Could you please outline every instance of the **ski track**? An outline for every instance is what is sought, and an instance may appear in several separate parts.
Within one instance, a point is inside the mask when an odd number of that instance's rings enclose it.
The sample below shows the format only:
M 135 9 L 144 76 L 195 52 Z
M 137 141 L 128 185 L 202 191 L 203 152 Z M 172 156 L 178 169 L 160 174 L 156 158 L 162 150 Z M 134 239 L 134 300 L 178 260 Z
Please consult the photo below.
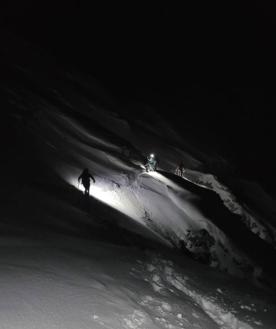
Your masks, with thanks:
M 219 302 L 213 298 L 204 296 L 191 287 L 189 283 L 190 279 L 176 272 L 171 261 L 157 260 L 155 264 L 149 263 L 146 267 L 148 275 L 144 279 L 150 283 L 154 291 L 162 296 L 168 294 L 169 294 L 175 290 L 182 293 L 189 298 L 214 321 L 220 329 L 251 329 L 256 328 L 238 319 L 235 314 L 219 305 Z M 178 323 L 177 326 L 163 326 L 166 328 L 185 328 L 185 323 L 187 326 L 187 320 L 182 313 L 173 314 L 171 305 L 163 302 L 162 308 L 165 312 L 169 312 L 176 318 Z M 149 300 L 153 305 L 153 298 L 149 297 L 142 304 L 149 304 Z M 196 318 L 199 318 L 195 311 L 192 315 Z M 261 321 L 254 321 L 259 325 L 261 325 Z M 163 324 L 166 322 L 163 318 Z M 199 325 L 198 328 L 202 328 Z

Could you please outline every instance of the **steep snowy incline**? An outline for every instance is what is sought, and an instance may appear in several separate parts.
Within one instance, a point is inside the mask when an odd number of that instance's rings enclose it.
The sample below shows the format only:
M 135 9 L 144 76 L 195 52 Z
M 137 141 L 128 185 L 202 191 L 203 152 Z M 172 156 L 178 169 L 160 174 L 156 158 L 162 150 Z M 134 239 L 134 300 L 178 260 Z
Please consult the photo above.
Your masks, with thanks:
M 186 167 L 195 168 L 204 166 L 204 155 L 190 146 L 160 117 L 151 109 L 142 110 L 143 122 L 136 113 L 129 115 L 126 110 L 117 106 L 115 101 L 105 96 L 104 100 L 98 97 L 103 94 L 86 78 L 74 73 L 65 73 L 58 68 L 53 73 L 53 68 L 47 71 L 48 63 L 32 55 L 30 58 L 12 58 L 9 70 L 15 79 L 9 80 L 3 89 L 12 110 L 11 114 L 18 123 L 21 129 L 29 131 L 36 140 L 35 150 L 40 150 L 39 158 L 62 179 L 71 185 L 78 187 L 77 179 L 83 167 L 88 167 L 96 176 L 97 182 L 90 191 L 94 197 L 104 202 L 153 231 L 163 240 L 174 246 L 188 248 L 193 253 L 199 253 L 204 262 L 239 275 L 243 272 L 252 277 L 261 271 L 256 263 L 261 262 L 261 266 L 270 266 L 270 261 L 265 265 L 262 253 L 275 256 L 271 249 L 250 234 L 251 227 L 247 230 L 242 217 L 238 218 L 235 211 L 233 216 L 220 205 L 220 200 L 198 188 L 188 188 L 182 184 L 182 188 L 168 187 L 168 182 L 141 175 L 145 157 L 148 152 L 155 152 L 159 160 L 159 168 L 168 172 L 173 172 L 180 160 L 184 158 Z M 194 171 L 196 175 L 191 182 L 196 184 L 201 178 L 199 171 Z M 249 257 L 248 253 L 256 244 L 259 253 L 254 253 Z M 243 243 L 247 238 L 250 242 L 247 246 Z M 170 176 L 169 182 L 176 179 Z M 209 242 L 206 244 L 206 231 Z M 220 186 L 219 194 L 224 188 Z M 198 240 L 201 247 L 197 248 Z
M 143 130 L 141 136 L 125 121 L 102 109 L 101 116 L 97 117 L 97 111 L 91 111 L 77 119 L 74 115 L 64 114 L 55 109 L 38 113 L 35 123 L 30 121 L 30 130 L 39 137 L 45 160 L 58 174 L 66 182 L 78 188 L 77 178 L 82 168 L 87 167 L 95 174 L 96 184 L 91 187 L 91 193 L 93 197 L 107 204 L 142 225 L 146 227 L 172 246 L 179 248 L 185 246 L 193 253 L 201 253 L 201 257 L 212 266 L 225 270 L 232 274 L 261 279 L 262 275 L 261 266 L 270 267 L 263 258 L 263 253 L 274 255 L 267 245 L 257 240 L 246 228 L 236 214 L 231 214 L 215 194 L 199 187 L 195 184 L 186 182 L 166 172 L 144 174 L 142 168 L 143 161 L 142 150 L 140 152 L 130 142 L 139 136 L 140 144 L 147 144 Z M 190 232 L 208 232 L 211 244 L 201 250 L 190 243 Z M 116 126 L 121 136 L 105 127 L 101 128 L 103 118 L 111 125 L 113 131 Z M 130 222 L 119 220 L 120 226 L 132 230 Z M 123 125 L 128 133 L 124 139 L 120 129 Z M 250 252 L 257 245 L 258 252 L 251 257 Z M 167 154 L 173 154 L 174 150 L 168 146 L 166 150 Z M 161 148 L 156 146 L 157 151 Z
M 4 61 L 0 63 L 7 81 L 0 83 L 1 105 L 5 112 L 0 124 L 9 128 L 9 135 L 3 135 L 1 182 L 0 257 L 0 329 L 51 328 L 148 329 L 166 328 L 239 329 L 276 329 L 273 261 L 275 257 L 273 242 L 258 234 L 245 224 L 241 214 L 245 206 L 240 204 L 232 191 L 214 176 L 204 172 L 204 160 L 210 156 L 183 141 L 167 122 L 150 109 L 141 106 L 141 115 L 127 113 L 131 106 L 123 108 L 89 77 L 62 69 L 55 61 L 34 51 L 31 46 L 24 44 L 19 47 L 9 46 L 12 38 L 3 40 Z M 97 182 L 91 186 L 91 196 L 85 199 L 77 180 L 85 166 L 93 173 Z M 155 152 L 160 163 L 156 172 L 146 173 L 143 168 L 145 157 L 150 152 Z M 181 159 L 188 168 L 184 179 L 173 172 Z M 275 227 L 271 217 L 265 228 Z M 1 134 L 8 129 L 0 129 Z

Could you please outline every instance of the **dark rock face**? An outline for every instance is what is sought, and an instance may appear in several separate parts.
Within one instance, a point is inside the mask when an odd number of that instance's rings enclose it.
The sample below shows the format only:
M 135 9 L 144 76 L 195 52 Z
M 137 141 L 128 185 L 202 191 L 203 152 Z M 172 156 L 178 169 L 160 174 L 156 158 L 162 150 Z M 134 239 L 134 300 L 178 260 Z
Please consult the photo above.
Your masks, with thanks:
M 186 241 L 183 241 L 185 247 L 191 254 L 193 258 L 201 262 L 206 264 L 210 264 L 212 260 L 212 253 L 211 248 L 215 243 L 215 241 L 213 237 L 209 234 L 207 230 L 203 229 L 199 229 L 201 230 L 194 231 L 188 230 L 188 231 L 186 235 Z

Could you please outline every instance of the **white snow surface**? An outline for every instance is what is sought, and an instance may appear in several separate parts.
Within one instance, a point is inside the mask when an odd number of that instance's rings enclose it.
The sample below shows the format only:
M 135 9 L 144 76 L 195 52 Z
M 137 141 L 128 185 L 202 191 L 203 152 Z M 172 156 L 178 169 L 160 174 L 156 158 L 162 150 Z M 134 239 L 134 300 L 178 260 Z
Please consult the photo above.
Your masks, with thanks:
M 187 259 L 182 259 L 182 265 L 157 253 L 148 251 L 142 252 L 135 248 L 122 247 L 105 243 L 65 238 L 61 241 L 37 242 L 25 240 L 1 241 L 0 312 L 0 329 L 57 328 L 61 329 L 80 328 L 108 328 L 112 329 L 131 328 L 151 329 L 160 328 L 193 328 L 212 329 L 219 328 L 228 329 L 275 328 L 275 304 L 270 303 L 269 298 L 246 284 L 233 279 Z

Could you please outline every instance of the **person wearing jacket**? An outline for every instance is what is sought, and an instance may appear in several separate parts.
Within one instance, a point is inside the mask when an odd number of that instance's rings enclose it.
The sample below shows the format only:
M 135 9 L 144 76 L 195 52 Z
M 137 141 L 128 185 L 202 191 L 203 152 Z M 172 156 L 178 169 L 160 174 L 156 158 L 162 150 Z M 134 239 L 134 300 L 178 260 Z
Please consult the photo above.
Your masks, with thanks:
M 91 178 L 92 180 L 95 184 L 95 180 L 93 176 L 92 176 L 87 168 L 86 167 L 78 178 L 78 182 L 82 182 L 81 183 L 84 187 L 85 191 L 84 193 L 85 195 L 89 195 L 90 186 L 90 182 Z

